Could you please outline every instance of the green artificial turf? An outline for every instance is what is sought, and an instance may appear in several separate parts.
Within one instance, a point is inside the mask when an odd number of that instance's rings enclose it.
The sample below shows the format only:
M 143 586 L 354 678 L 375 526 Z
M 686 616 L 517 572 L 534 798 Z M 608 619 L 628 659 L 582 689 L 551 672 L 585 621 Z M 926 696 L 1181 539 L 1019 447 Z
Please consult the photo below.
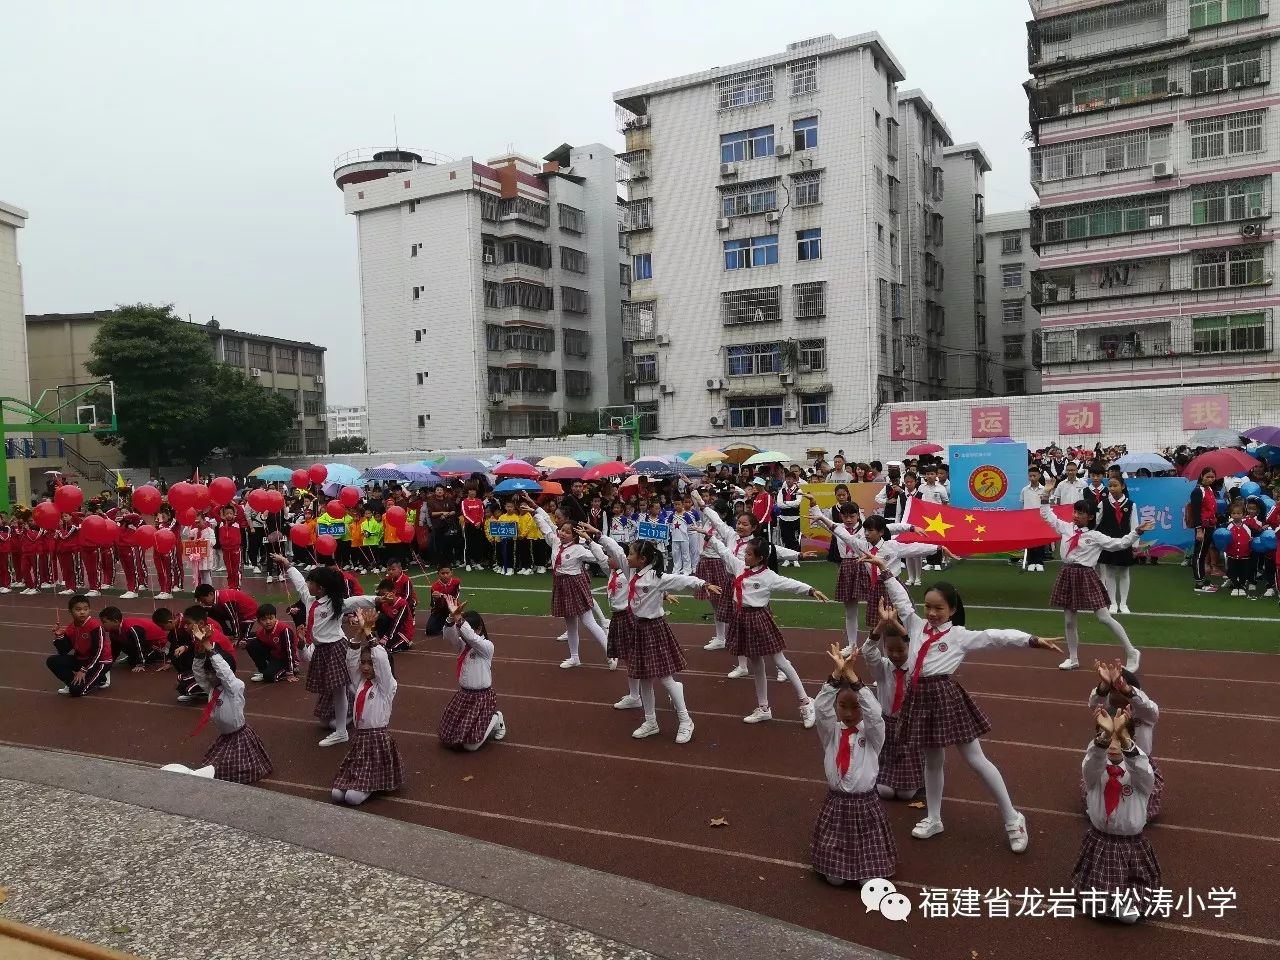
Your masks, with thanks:
M 1132 567 L 1129 604 L 1133 615 L 1120 617 L 1135 645 L 1154 647 L 1280 653 L 1280 607 L 1275 599 L 1232 598 L 1224 591 L 1210 595 L 1193 593 L 1191 571 L 1175 562 Z M 1048 600 L 1059 565 L 1053 562 L 1044 573 L 1026 573 L 1001 559 L 964 560 L 944 572 L 925 571 L 923 588 L 911 588 L 912 597 L 919 603 L 928 584 L 946 578 L 958 588 L 967 608 L 969 627 L 1016 627 L 1043 636 L 1061 636 L 1063 624 L 1062 612 L 1049 608 Z M 472 607 L 483 613 L 549 615 L 551 574 L 507 577 L 490 572 L 468 572 L 454 568 Z M 842 629 L 843 615 L 840 604 L 778 598 L 771 605 L 781 626 Z M 784 568 L 780 573 L 812 584 L 829 595 L 834 593 L 837 566 L 823 561 L 805 561 L 800 568 Z M 683 596 L 679 605 L 667 608 L 671 622 L 710 624 L 709 604 Z M 1113 643 L 1113 637 L 1091 614 L 1079 615 L 1081 643 Z M 421 604 L 425 605 L 428 580 L 419 569 L 415 578 Z M 367 592 L 372 592 L 378 577 L 361 577 Z M 263 601 L 279 602 L 286 599 L 282 594 L 262 596 Z M 598 594 L 601 604 L 608 607 L 604 596 Z

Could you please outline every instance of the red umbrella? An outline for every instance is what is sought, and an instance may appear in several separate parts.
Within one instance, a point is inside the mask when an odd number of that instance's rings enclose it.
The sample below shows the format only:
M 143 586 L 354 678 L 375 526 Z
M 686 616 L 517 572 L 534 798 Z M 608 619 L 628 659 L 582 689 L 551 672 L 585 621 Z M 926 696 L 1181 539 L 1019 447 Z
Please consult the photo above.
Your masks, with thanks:
M 571 481 L 583 479 L 585 471 L 583 467 L 578 466 L 576 467 L 563 467 L 553 470 L 548 476 L 550 480 L 561 481 Z
M 625 463 L 618 461 L 606 461 L 585 470 L 582 476 L 583 481 L 593 481 L 612 478 L 625 475 L 631 472 L 631 468 Z
M 1207 452 L 1193 459 L 1182 471 L 1182 477 L 1196 479 L 1204 469 L 1211 468 L 1220 476 L 1229 476 L 1239 473 L 1246 473 L 1254 467 L 1259 465 L 1260 461 L 1238 449 L 1232 448 L 1222 448 Z
M 918 456 L 938 453 L 943 451 L 943 447 L 939 445 L 930 443 L 924 443 L 912 447 L 907 450 L 907 455 L 914 456 Z
M 539 479 L 540 472 L 536 467 L 522 460 L 512 459 L 498 464 L 493 471 L 496 476 L 507 478 Z

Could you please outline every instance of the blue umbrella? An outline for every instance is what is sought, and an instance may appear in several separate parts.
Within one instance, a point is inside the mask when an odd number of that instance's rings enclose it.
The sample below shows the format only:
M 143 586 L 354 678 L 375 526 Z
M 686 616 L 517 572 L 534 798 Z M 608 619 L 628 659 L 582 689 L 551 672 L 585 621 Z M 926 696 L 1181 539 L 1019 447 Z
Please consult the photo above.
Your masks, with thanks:
M 675 474 L 686 477 L 703 476 L 705 471 L 682 461 L 675 461 L 669 467 Z
M 1145 469 L 1155 473 L 1165 472 L 1173 470 L 1174 466 L 1164 458 L 1154 453 L 1128 453 L 1118 459 L 1113 465 L 1128 473 L 1133 473 L 1141 469 Z
M 490 473 L 490 466 L 475 458 L 465 457 L 450 457 L 433 466 L 436 473 L 443 474 L 458 474 L 469 475 L 475 473 Z
M 352 466 L 340 463 L 330 463 L 325 465 L 327 472 L 326 482 L 342 485 L 354 485 L 359 479 L 360 471 Z
M 398 469 L 403 476 L 404 480 L 412 482 L 424 482 L 434 478 L 438 478 L 438 474 L 433 469 L 420 464 L 403 464 L 398 466 Z
M 1272 445 L 1268 444 L 1252 448 L 1249 452 L 1254 456 L 1270 465 L 1280 464 L 1280 446 Z
M 506 478 L 499 483 L 492 490 L 496 493 L 521 492 L 540 493 L 542 489 L 538 481 L 524 478 Z
M 377 467 L 366 470 L 357 478 L 359 483 L 364 484 L 372 482 L 402 481 L 406 479 L 401 470 L 397 468 L 385 467 Z
M 987 444 L 1010 444 L 1018 442 L 1011 438 L 1006 436 L 1002 436 L 1000 437 L 995 437 L 988 439 Z
M 251 476 L 264 482 L 278 482 L 289 481 L 292 476 L 292 471 L 287 468 L 273 465 L 269 465 L 258 469 L 251 474 Z

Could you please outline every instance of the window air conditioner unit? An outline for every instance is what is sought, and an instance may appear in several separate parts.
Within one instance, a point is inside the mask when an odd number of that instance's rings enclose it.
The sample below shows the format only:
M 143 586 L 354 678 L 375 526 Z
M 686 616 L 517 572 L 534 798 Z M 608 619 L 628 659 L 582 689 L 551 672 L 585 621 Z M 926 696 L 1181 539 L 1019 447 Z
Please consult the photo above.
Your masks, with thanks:
M 669 346 L 671 341 L 669 335 L 663 334 L 658 334 L 655 339 L 657 346 Z
M 780 220 L 780 212 L 776 211 L 773 211 L 766 213 L 765 218 L 766 222 L 771 223 L 778 223 Z
M 314 377 L 314 383 L 317 385 L 323 385 L 325 381 L 323 375 L 318 375 Z
M 634 128 L 646 128 L 650 126 L 650 117 L 646 114 L 636 115 L 631 125 Z
M 711 378 L 706 381 L 706 389 L 713 392 L 724 389 L 725 384 L 723 379 Z
M 779 378 L 782 385 L 789 386 L 794 383 L 794 375 L 787 373 L 782 373 Z
M 1252 238 L 1261 237 L 1263 230 L 1262 225 L 1255 223 L 1249 223 L 1242 226 L 1241 231 L 1242 236 Z
M 483 262 L 486 264 L 495 264 L 495 255 L 492 253 L 485 253 L 483 256 Z
M 736 163 L 722 163 L 720 166 L 720 177 L 736 177 L 738 172 L 738 168 Z
M 797 419 L 797 414 L 796 410 L 788 408 L 784 412 L 784 420 L 793 421 Z
M 1153 178 L 1165 178 L 1172 177 L 1176 172 L 1174 165 L 1167 161 L 1160 161 L 1152 164 L 1151 169 L 1151 174 Z
M 716 222 L 716 229 L 719 231 L 724 231 L 729 229 L 730 221 L 728 218 L 719 218 Z
M 711 426 L 719 428 L 725 426 L 725 417 L 718 415 L 713 415 L 709 418 Z
M 775 152 L 776 157 L 780 158 L 784 158 L 790 155 L 791 151 L 791 145 L 784 143 L 780 143 L 776 145 Z
M 1263 207 L 1252 207 L 1249 211 L 1249 218 L 1254 219 L 1262 218 L 1266 215 Z
M 659 385 L 659 394 L 666 396 L 674 395 L 675 391 L 674 386 L 665 383 Z
M 250 373 L 251 377 L 258 378 L 263 377 L 263 371 L 259 368 L 251 368 Z
M 482 441 L 488 442 L 493 440 L 493 435 L 491 431 L 486 430 L 482 432 Z

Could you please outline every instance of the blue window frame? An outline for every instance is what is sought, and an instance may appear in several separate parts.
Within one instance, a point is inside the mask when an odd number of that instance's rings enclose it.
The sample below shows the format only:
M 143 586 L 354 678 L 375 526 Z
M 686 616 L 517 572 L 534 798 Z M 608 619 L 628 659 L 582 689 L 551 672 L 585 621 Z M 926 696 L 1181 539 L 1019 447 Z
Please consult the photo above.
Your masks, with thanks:
M 721 163 L 739 162 L 765 156 L 774 155 L 774 127 L 770 126 L 722 134 L 720 138 Z
M 783 370 L 780 346 L 776 343 L 760 343 L 727 347 L 727 372 L 729 376 L 746 376 L 779 373 Z
M 818 117 L 810 117 L 794 121 L 793 125 L 794 143 L 794 150 L 799 151 L 816 148 L 818 142 Z
M 632 277 L 633 280 L 652 279 L 652 266 L 651 253 L 633 254 Z
M 783 397 L 769 397 L 742 401 L 729 407 L 729 427 L 734 428 L 754 428 L 781 427 L 783 423 Z
M 821 260 L 821 228 L 812 229 L 797 231 L 798 260 L 802 261 Z
M 777 234 L 746 239 L 724 241 L 723 246 L 726 270 L 745 269 L 778 263 L 778 239 Z

